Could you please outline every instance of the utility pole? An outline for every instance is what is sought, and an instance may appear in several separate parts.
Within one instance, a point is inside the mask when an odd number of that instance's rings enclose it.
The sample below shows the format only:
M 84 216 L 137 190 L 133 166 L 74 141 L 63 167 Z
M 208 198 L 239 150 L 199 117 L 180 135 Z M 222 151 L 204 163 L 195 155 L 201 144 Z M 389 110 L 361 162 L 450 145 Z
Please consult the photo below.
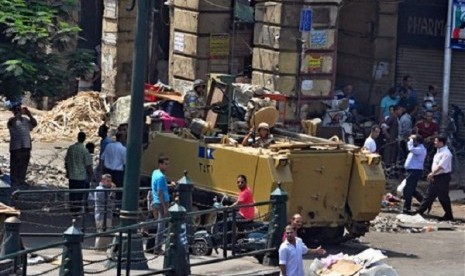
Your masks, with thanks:
M 136 24 L 133 60 L 131 91 L 131 98 L 126 161 L 126 169 L 124 177 L 123 196 L 122 208 L 120 212 L 121 226 L 129 226 L 137 223 L 138 215 L 138 208 L 140 177 L 140 170 L 142 147 L 142 132 L 144 120 L 144 112 L 143 108 L 144 96 L 144 86 L 146 75 L 146 64 L 148 49 L 148 14 L 150 10 L 152 0 L 132 0 L 137 2 L 136 11 Z M 143 253 L 143 244 L 141 235 L 135 232 L 133 233 L 125 233 L 125 240 L 121 246 L 126 254 L 126 269 L 127 273 L 131 269 L 148 269 L 147 261 Z
M 443 86 L 442 107 L 441 132 L 443 132 L 447 127 L 448 121 L 448 114 L 449 94 L 450 82 L 451 60 L 452 53 L 451 46 L 451 34 L 452 12 L 452 4 L 453 0 L 448 0 L 447 20 L 446 27 L 445 39 L 444 58 Z

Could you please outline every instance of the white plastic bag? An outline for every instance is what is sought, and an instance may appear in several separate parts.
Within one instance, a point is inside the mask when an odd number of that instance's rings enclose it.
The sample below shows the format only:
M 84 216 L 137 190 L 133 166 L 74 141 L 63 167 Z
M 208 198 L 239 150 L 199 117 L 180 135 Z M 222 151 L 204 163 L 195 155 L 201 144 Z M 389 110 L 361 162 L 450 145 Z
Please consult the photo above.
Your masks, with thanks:
M 406 177 L 400 184 L 397 188 L 397 192 L 399 196 L 403 195 L 403 191 L 406 185 Z

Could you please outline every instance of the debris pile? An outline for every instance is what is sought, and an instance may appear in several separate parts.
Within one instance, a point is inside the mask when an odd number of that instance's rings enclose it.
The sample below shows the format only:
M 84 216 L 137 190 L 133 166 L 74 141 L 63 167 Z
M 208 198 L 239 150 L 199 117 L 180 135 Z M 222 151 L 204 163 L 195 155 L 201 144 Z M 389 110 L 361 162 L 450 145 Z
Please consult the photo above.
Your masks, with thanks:
M 97 92 L 81 92 L 75 96 L 60 102 L 51 110 L 37 117 L 38 122 L 38 126 L 33 130 L 33 138 L 45 142 L 57 141 L 56 138 L 74 140 L 78 132 L 83 131 L 87 134 L 89 140 L 95 140 L 97 130 L 104 120 L 106 112 L 106 108 L 104 100 Z
M 322 259 L 315 259 L 312 263 L 309 270 L 311 276 L 321 275 L 342 276 L 349 275 L 370 276 L 377 275 L 396 276 L 398 275 L 394 268 L 380 261 L 387 258 L 380 250 L 369 248 L 358 254 L 350 256 L 346 254 L 341 253 L 334 255 L 330 255 Z
M 415 215 L 399 214 L 395 216 L 378 215 L 375 219 L 371 221 L 370 226 L 370 231 L 383 232 L 413 233 L 417 233 L 430 232 L 441 230 L 453 230 L 456 228 L 453 223 L 444 222 L 440 223 L 434 220 L 425 219 L 419 214 Z
M 50 164 L 40 164 L 31 162 L 28 168 L 28 173 L 26 176 L 26 182 L 30 183 L 34 183 L 36 185 L 42 185 L 59 187 L 68 185 L 68 179 L 64 176 L 66 175 L 65 170 Z
M 57 154 L 54 159 L 50 159 L 53 157 L 36 156 L 32 156 L 28 169 L 26 176 L 26 182 L 35 185 L 43 185 L 56 187 L 67 186 L 68 184 L 68 180 L 65 176 L 64 161 L 61 155 Z M 1 175 L 9 178 L 9 161 L 6 156 L 0 155 L 0 170 L 5 174 Z M 51 162 L 44 163 L 44 161 L 47 157 Z

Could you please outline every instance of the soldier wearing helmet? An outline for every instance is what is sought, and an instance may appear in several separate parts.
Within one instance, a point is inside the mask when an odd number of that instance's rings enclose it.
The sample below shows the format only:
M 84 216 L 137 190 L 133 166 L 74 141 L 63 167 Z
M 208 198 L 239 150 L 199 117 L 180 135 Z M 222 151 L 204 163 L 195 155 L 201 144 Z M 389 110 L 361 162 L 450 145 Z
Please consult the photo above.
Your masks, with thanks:
M 204 81 L 200 79 L 195 80 L 193 85 L 193 89 L 186 92 L 183 103 L 184 109 L 184 114 L 187 124 L 190 124 L 191 121 L 196 118 L 203 118 L 205 115 L 206 104 L 205 103 L 205 91 L 206 85 Z
M 267 148 L 271 145 L 271 144 L 276 143 L 270 134 L 270 128 L 268 124 L 269 123 L 262 122 L 257 126 L 258 137 L 255 137 L 254 129 L 252 127 L 251 129 L 244 138 L 241 144 L 245 146 L 250 145 L 254 147 Z
M 276 105 L 276 101 L 272 100 L 265 96 L 265 90 L 262 88 L 253 88 L 253 95 L 251 99 L 247 103 L 246 108 L 246 112 L 244 117 L 244 121 L 238 122 L 235 123 L 236 129 L 245 131 L 250 128 L 255 126 L 254 121 L 254 116 L 256 112 L 263 108 Z

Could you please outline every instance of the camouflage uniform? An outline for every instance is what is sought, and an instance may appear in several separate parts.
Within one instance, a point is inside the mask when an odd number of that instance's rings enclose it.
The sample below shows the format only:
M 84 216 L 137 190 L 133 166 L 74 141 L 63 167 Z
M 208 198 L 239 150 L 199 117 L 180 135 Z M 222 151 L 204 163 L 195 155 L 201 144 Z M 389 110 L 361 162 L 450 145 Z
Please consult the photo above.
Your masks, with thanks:
M 203 118 L 204 116 L 204 109 L 200 109 L 206 106 L 205 101 L 203 97 L 199 96 L 197 92 L 194 90 L 190 90 L 185 94 L 183 103 L 184 109 L 184 115 L 187 122 L 188 123 L 189 123 L 195 118 Z
M 273 100 L 268 99 L 270 98 L 265 98 L 253 97 L 248 101 L 246 109 L 246 113 L 244 119 L 248 124 L 250 124 L 253 117 L 254 113 L 265 107 L 271 106 L 275 106 L 276 104 L 277 103 Z

